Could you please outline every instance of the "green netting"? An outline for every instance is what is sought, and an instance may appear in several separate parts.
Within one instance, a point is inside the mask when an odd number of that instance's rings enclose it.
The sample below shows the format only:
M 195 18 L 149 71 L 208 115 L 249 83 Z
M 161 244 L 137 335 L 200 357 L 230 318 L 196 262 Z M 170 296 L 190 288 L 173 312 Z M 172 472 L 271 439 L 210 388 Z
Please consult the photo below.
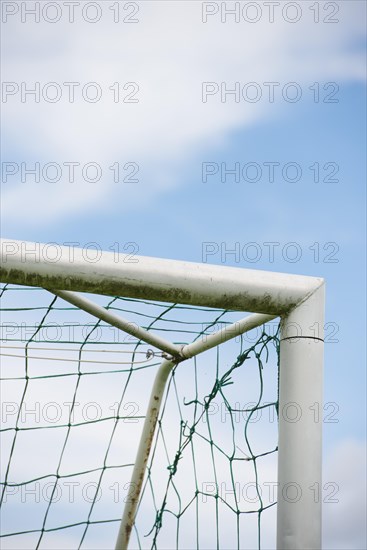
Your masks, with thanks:
M 4 285 L 1 290 L 2 304 L 1 310 L 2 454 L 1 512 L 2 516 L 2 548 L 78 548 L 89 549 L 114 547 L 124 504 L 131 493 L 130 479 L 150 391 L 162 354 L 142 342 L 97 320 L 41 289 Z M 274 548 L 278 381 L 278 324 L 273 322 L 177 365 L 170 378 L 158 424 L 130 548 Z M 114 297 L 92 296 L 94 301 L 177 344 L 186 344 L 222 328 L 245 315 L 235 312 Z

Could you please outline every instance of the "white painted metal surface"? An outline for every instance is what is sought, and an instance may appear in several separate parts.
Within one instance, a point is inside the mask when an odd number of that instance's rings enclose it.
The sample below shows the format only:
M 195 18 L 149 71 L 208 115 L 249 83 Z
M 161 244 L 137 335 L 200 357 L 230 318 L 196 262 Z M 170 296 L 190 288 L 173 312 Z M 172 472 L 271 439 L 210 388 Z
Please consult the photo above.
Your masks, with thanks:
M 96 304 L 84 297 L 73 292 L 60 290 L 51 290 L 51 292 L 68 302 L 113 326 L 137 338 L 142 340 L 175 357 L 180 354 L 180 347 L 162 338 L 153 332 L 149 332 L 135 324 Z
M 135 519 L 136 511 L 142 488 L 148 460 L 154 436 L 159 413 L 168 377 L 176 363 L 168 360 L 164 360 L 156 374 L 146 414 L 135 462 L 129 487 L 129 497 L 126 502 L 124 507 L 123 514 L 116 543 L 116 550 L 124 550 L 128 548 L 131 533 Z
M 324 311 L 324 288 L 320 287 L 310 298 L 292 311 L 281 323 L 279 415 L 278 466 L 277 529 L 277 550 L 320 550 L 322 546 L 321 529 L 321 499 L 317 496 L 322 487 L 322 457 L 323 365 Z
M 193 357 L 196 355 L 223 343 L 239 335 L 247 332 L 252 329 L 262 325 L 276 318 L 277 316 L 260 314 L 252 314 L 232 324 L 213 334 L 207 335 L 202 338 L 197 340 L 194 342 L 183 347 L 180 352 L 181 356 L 185 359 Z
M 323 279 L 318 278 L 142 257 L 131 258 L 103 251 L 96 262 L 87 261 L 84 251 L 56 245 L 4 240 L 0 242 L 1 252 L 0 281 L 9 283 L 39 286 L 50 289 L 71 290 L 165 301 L 254 312 L 267 315 L 252 315 L 215 334 L 181 348 L 177 358 L 177 348 L 153 335 L 149 335 L 150 343 L 176 355 L 175 361 L 164 360 L 156 376 L 133 475 L 138 490 L 125 509 L 116 548 L 120 550 L 127 548 L 147 461 L 166 381 L 174 365 L 179 361 L 197 354 L 277 316 L 282 315 L 279 410 L 277 550 L 315 550 L 321 548 L 321 503 L 315 499 L 311 486 L 321 485 L 321 453 L 322 423 L 315 421 L 314 410 L 318 407 L 322 412 L 322 388 L 324 297 Z M 92 314 L 126 331 L 128 321 L 107 317 L 112 313 L 70 293 L 56 292 Z M 320 332 L 315 339 L 315 327 L 319 327 Z M 146 336 L 141 331 L 137 337 Z
M 177 303 L 197 305 L 276 315 L 287 313 L 322 284 L 322 279 L 318 278 L 263 271 L 161 259 L 140 256 L 132 257 L 106 252 L 101 253 L 96 261 L 88 261 L 86 252 L 80 249 L 50 244 L 32 243 L 5 239 L 0 241 L 1 262 L 0 279 L 4 282 L 58 289 L 140 298 L 147 298 Z

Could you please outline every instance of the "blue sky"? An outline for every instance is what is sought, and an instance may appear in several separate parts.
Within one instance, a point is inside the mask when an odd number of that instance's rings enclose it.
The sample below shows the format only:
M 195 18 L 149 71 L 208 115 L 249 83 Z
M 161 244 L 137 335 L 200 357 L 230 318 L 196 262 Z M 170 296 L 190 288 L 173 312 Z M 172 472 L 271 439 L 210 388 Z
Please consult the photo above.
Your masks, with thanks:
M 345 482 L 357 489 L 362 474 L 366 436 L 365 297 L 366 102 L 363 39 L 364 2 L 337 2 L 339 23 L 314 23 L 310 17 L 309 2 L 301 2 L 303 16 L 298 23 L 288 24 L 279 17 L 272 25 L 263 18 L 258 24 L 222 22 L 216 15 L 201 23 L 201 2 L 140 2 L 137 24 L 112 25 L 105 1 L 101 22 L 91 26 L 79 17 L 73 26 L 63 20 L 51 26 L 48 22 L 22 24 L 18 16 L 9 17 L 3 32 L 3 80 L 14 83 L 55 82 L 99 82 L 104 94 L 100 103 L 88 103 L 79 97 L 73 105 L 62 98 L 58 103 L 20 101 L 20 94 L 11 95 L 3 105 L 3 163 L 38 163 L 93 162 L 102 166 L 103 176 L 98 183 L 89 183 L 78 176 L 74 184 L 64 176 L 58 183 L 35 182 L 30 175 L 23 184 L 18 174 L 2 181 L 3 213 L 2 236 L 26 241 L 96 243 L 103 249 L 135 242 L 137 254 L 202 262 L 204 243 L 216 243 L 219 251 L 206 258 L 209 263 L 326 277 L 327 289 L 327 322 L 337 330 L 336 342 L 326 344 L 325 401 L 338 404 L 337 423 L 324 424 L 325 468 L 343 481 L 345 456 L 356 456 L 355 477 Z M 229 97 L 222 103 L 218 93 L 202 101 L 202 82 L 225 83 L 228 88 L 250 82 L 264 83 L 269 81 L 282 83 L 297 82 L 303 97 L 296 103 L 286 102 L 277 91 L 274 104 L 264 99 L 254 103 Z M 203 163 L 232 166 L 256 162 L 263 170 L 260 182 L 234 181 L 230 175 L 223 183 L 217 174 L 202 182 Z M 139 83 L 138 103 L 114 103 L 109 88 L 115 81 Z M 111 164 L 133 162 L 139 166 L 138 183 L 113 183 Z M 320 82 L 321 96 L 325 98 L 324 83 L 337 83 L 336 103 L 315 102 L 309 87 Z M 338 536 L 345 548 L 363 548 L 363 520 L 359 521 L 353 541 L 347 526 Z M 321 178 L 325 178 L 324 164 L 333 162 L 338 167 L 337 182 L 315 182 L 311 166 L 320 163 Z M 364 503 L 347 496 L 335 512 L 326 511 L 326 522 L 339 523 L 348 505 L 361 507 Z M 288 163 L 297 163 L 303 171 L 298 182 L 285 181 L 279 171 Z M 288 245 L 295 242 L 302 255 L 296 263 L 283 258 L 281 250 L 295 251 Z M 244 252 L 248 243 L 255 243 L 262 255 L 257 262 L 250 261 Z M 269 181 L 264 163 L 280 163 L 274 183 Z M 277 243 L 273 262 L 269 260 L 267 242 Z M 219 253 L 240 246 L 240 258 Z M 329 547 L 337 549 L 330 534 Z M 321 255 L 315 259 L 316 245 Z

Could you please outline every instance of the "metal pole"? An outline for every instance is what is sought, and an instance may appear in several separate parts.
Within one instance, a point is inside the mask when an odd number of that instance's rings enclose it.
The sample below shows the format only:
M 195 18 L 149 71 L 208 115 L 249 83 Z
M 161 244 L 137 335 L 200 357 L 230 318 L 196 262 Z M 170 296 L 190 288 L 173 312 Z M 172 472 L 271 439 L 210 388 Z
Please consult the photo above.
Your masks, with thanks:
M 196 355 L 223 343 L 254 328 L 262 325 L 276 318 L 274 315 L 258 314 L 252 314 L 232 324 L 227 326 L 213 334 L 207 335 L 203 335 L 203 337 L 181 348 L 181 356 L 186 359 Z
M 119 329 L 139 339 L 144 341 L 173 356 L 179 356 L 180 352 L 180 347 L 170 342 L 165 340 L 159 336 L 142 328 L 136 324 L 128 321 L 82 296 L 73 292 L 61 290 L 48 289 L 48 291 L 58 296 L 64 300 Z
M 280 361 L 279 416 L 277 541 L 277 550 L 321 550 L 321 499 L 319 493 L 322 489 L 322 390 L 323 366 L 324 287 L 320 287 L 316 292 L 281 321 Z
M 81 250 L 56 245 L 9 240 L 0 240 L 0 279 L 4 282 L 50 288 L 65 288 L 69 290 L 132 297 L 215 307 L 283 316 L 280 348 L 281 360 L 280 368 L 278 477 L 279 481 L 277 550 L 317 549 L 321 548 L 321 504 L 316 497 L 321 488 L 321 431 L 322 393 L 324 299 L 323 280 L 318 278 L 160 259 L 137 256 L 132 263 L 127 256 L 103 252 L 99 261 L 91 267 Z M 196 342 L 182 349 L 151 336 L 129 331 L 127 322 L 120 319 L 117 325 L 111 318 L 111 313 L 104 309 L 97 314 L 98 305 L 90 311 L 79 301 L 77 305 L 127 332 L 132 333 L 176 357 L 176 361 L 207 349 Z M 57 258 L 48 259 L 51 246 L 57 251 Z M 167 367 L 169 361 L 162 364 L 163 373 Z
M 320 278 L 252 270 L 232 267 L 137 256 L 133 258 L 111 252 L 102 252 L 98 261 L 92 264 L 87 260 L 83 249 L 60 246 L 55 243 L 44 244 L 2 239 L 0 243 L 0 280 L 5 283 L 18 284 L 73 291 L 156 300 L 174 303 L 186 304 L 276 315 L 286 314 L 315 290 L 323 282 Z
M 156 375 L 152 390 L 133 471 L 130 486 L 133 489 L 125 506 L 116 543 L 116 550 L 126 550 L 128 545 L 142 488 L 143 481 L 158 418 L 160 408 L 167 380 L 170 373 L 174 366 L 179 361 L 173 360 L 165 360 L 161 365 Z M 185 359 L 196 355 L 236 336 L 244 333 L 274 318 L 274 316 L 257 314 L 253 314 L 209 336 L 204 340 L 199 340 L 182 348 L 183 358 Z
M 157 421 L 167 379 L 171 371 L 175 364 L 173 361 L 165 360 L 162 363 L 156 375 L 149 402 L 139 445 L 130 484 L 130 493 L 129 498 L 126 502 L 116 543 L 116 550 L 127 550 L 132 528 L 135 520 L 136 511 L 142 487 L 147 464 L 154 435 Z

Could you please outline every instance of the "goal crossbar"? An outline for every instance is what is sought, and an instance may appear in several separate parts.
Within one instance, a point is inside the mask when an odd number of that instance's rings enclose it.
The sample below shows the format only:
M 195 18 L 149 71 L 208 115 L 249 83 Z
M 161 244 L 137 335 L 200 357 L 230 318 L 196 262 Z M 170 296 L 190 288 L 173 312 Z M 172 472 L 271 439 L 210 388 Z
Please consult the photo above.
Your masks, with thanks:
M 156 374 L 133 474 L 137 491 L 130 503 L 126 504 L 116 548 L 120 550 L 127 546 L 158 416 L 159 408 L 169 374 L 177 363 L 262 324 L 277 316 L 281 317 L 279 407 L 277 545 L 278 550 L 321 549 L 321 504 L 315 501 L 310 487 L 321 482 L 321 423 L 316 423 L 308 411 L 315 403 L 322 404 L 323 333 L 324 311 L 324 281 L 320 278 L 144 257 L 131 258 L 125 255 L 108 252 L 99 253 L 98 261 L 90 262 L 83 250 L 58 245 L 54 243 L 44 244 L 2 239 L 0 277 L 1 282 L 46 288 L 80 308 L 118 328 L 141 339 L 168 354 Z M 122 296 L 251 312 L 255 313 L 201 340 L 180 347 L 125 320 L 75 293 L 76 291 L 117 296 Z M 290 421 L 281 414 L 282 408 L 293 402 L 303 411 L 297 422 Z M 288 497 L 287 490 L 292 484 L 300 488 L 301 498 L 296 501 Z M 315 336 L 315 322 L 320 332 Z
M 0 243 L 1 249 L 1 263 L 0 274 L 2 282 L 74 291 L 139 298 L 144 298 L 148 295 L 153 300 L 277 315 L 286 314 L 313 293 L 324 281 L 320 278 L 271 272 L 139 256 L 131 257 L 127 255 L 110 252 L 100 252 L 94 261 L 89 261 L 83 249 L 60 246 L 55 243 L 44 244 L 2 239 Z

